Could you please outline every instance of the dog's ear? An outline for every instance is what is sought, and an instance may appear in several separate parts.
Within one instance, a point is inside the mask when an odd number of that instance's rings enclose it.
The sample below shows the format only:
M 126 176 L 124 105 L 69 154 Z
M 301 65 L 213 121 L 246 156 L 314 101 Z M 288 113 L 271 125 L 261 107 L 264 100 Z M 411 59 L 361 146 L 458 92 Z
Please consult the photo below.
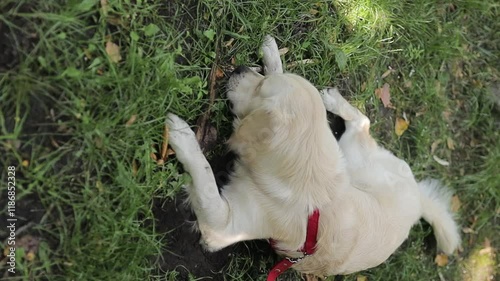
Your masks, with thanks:
M 269 148 L 275 136 L 275 131 L 272 110 L 259 109 L 252 112 L 244 118 L 240 120 L 236 120 L 234 124 L 234 132 L 228 141 L 228 143 L 233 151 L 234 151 L 241 157 L 248 157 L 252 159 L 260 152 L 264 151 Z

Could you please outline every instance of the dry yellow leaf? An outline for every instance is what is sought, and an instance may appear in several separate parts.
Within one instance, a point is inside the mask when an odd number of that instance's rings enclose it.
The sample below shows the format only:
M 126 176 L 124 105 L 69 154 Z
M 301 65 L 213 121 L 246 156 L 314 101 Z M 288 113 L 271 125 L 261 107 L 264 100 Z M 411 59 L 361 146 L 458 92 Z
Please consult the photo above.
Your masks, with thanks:
M 456 212 L 460 209 L 461 205 L 461 202 L 458 196 L 456 195 L 454 195 L 451 200 L 451 210 L 452 212 Z
M 106 44 L 106 52 L 108 55 L 111 61 L 115 63 L 118 63 L 122 58 L 120 54 L 120 51 L 119 46 L 114 43 L 110 41 L 109 40 Z
M 136 114 L 133 114 L 130 118 L 126 123 L 125 126 L 128 127 L 132 125 L 136 120 L 137 116 Z
M 31 252 L 26 253 L 25 258 L 28 261 L 32 261 L 34 260 L 36 255 L 34 254 L 36 253 L 29 251 Z
M 442 142 L 442 140 L 438 140 L 434 141 L 431 145 L 431 154 L 433 155 L 438 147 Z
M 398 137 L 400 136 L 408 129 L 409 125 L 409 121 L 403 118 L 399 118 L 399 116 L 396 120 L 395 125 L 395 132 Z
M 455 150 L 455 142 L 453 141 L 454 140 L 448 137 L 447 139 L 447 143 L 448 149 L 453 150 Z
M 362 275 L 357 275 L 356 280 L 357 281 L 367 281 L 368 279 L 366 276 Z
M 156 153 L 152 152 L 150 154 L 151 159 L 156 162 L 158 159 Z
M 383 79 L 390 75 L 393 71 L 392 69 L 389 69 L 383 73 L 381 77 Z
M 168 153 L 167 155 L 168 150 L 169 132 L 169 128 L 167 124 L 166 123 L 164 127 L 163 138 L 163 142 L 162 142 L 160 158 L 161 160 L 166 161 L 167 159 Z
M 438 254 L 435 259 L 435 263 L 440 267 L 446 266 L 448 263 L 448 256 L 444 254 Z
M 463 229 L 462 227 L 462 232 L 466 234 L 476 233 L 475 232 L 471 227 L 464 227 Z
M 138 164 L 136 160 L 134 159 L 132 163 L 132 172 L 133 176 L 136 176 L 138 172 Z
M 289 48 L 285 47 L 278 50 L 278 51 L 280 55 L 281 56 L 282 56 L 289 52 Z

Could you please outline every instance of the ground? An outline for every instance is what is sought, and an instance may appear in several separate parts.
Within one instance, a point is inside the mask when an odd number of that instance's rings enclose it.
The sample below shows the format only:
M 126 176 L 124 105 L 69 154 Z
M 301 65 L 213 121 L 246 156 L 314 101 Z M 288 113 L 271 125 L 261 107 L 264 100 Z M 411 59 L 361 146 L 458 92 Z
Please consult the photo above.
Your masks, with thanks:
M 224 85 L 232 68 L 237 65 L 257 66 L 262 59 L 258 49 L 265 34 L 273 34 L 280 48 L 288 50 L 282 57 L 288 71 L 305 76 L 319 88 L 338 86 L 344 96 L 371 119 L 373 135 L 388 149 L 409 163 L 418 179 L 429 177 L 440 179 L 454 192 L 453 207 L 462 230 L 462 249 L 449 258 L 436 252 L 429 225 L 420 222 L 413 229 L 409 238 L 387 262 L 373 269 L 334 279 L 347 280 L 494 280 L 498 265 L 500 198 L 499 90 L 500 40 L 499 5 L 495 0 L 413 1 L 380 0 L 288 1 L 207 1 L 112 0 L 52 1 L 5 0 L 0 3 L 0 151 L 1 158 L 0 215 L 0 276 L 6 280 L 222 280 L 265 280 L 266 273 L 278 258 L 263 241 L 242 243 L 213 254 L 203 252 L 191 227 L 192 215 L 183 203 L 182 185 L 189 180 L 176 160 L 163 149 L 165 113 L 173 112 L 185 118 L 196 130 L 221 182 L 226 179 L 231 162 L 226 160 L 224 143 L 231 131 L 231 117 L 226 99 Z M 10 274 L 8 260 L 7 198 L 10 166 L 15 168 L 16 274 Z M 301 276 L 291 271 L 280 280 L 300 280 Z

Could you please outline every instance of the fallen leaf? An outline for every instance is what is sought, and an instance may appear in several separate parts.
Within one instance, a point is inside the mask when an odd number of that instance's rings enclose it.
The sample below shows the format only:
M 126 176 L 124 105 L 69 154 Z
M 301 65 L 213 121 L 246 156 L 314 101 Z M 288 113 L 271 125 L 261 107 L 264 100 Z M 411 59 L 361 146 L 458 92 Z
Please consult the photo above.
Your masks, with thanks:
M 26 235 L 17 240 L 15 245 L 19 248 L 21 247 L 25 250 L 25 254 L 24 258 L 29 261 L 33 261 L 35 258 L 37 252 L 38 252 L 40 241 L 40 239 L 31 235 Z
M 433 155 L 438 147 L 442 142 L 442 140 L 438 140 L 434 141 L 431 145 L 431 155 Z
M 167 124 L 165 124 L 164 129 L 163 136 L 163 140 L 161 149 L 161 153 L 160 160 L 166 161 L 167 159 L 168 142 L 169 138 L 169 128 Z
M 284 55 L 284 54 L 288 53 L 289 49 L 286 47 L 282 48 L 278 50 L 280 56 Z
M 361 88 L 360 88 L 363 93 L 366 89 L 367 85 L 367 84 L 368 83 L 364 82 L 361 84 Z
M 138 171 L 138 165 L 136 160 L 134 159 L 132 163 L 132 172 L 133 176 L 136 176 Z
M 398 117 L 396 120 L 395 127 L 395 132 L 398 137 L 399 137 L 408 129 L 409 125 L 409 121 L 406 120 L 406 119 Z
M 120 54 L 120 51 L 119 46 L 114 43 L 110 41 L 109 40 L 106 44 L 106 52 L 108 55 L 111 61 L 115 63 L 118 63 L 122 58 Z
M 448 256 L 444 254 L 438 254 L 435 258 L 435 263 L 440 267 L 442 267 L 448 264 Z
M 150 154 L 151 159 L 155 161 L 156 163 L 157 159 L 158 161 L 156 153 L 152 152 Z
M 435 155 L 433 155 L 433 159 L 438 163 L 443 166 L 449 166 L 450 164 L 449 162 L 443 159 L 442 159 Z
M 454 140 L 448 137 L 447 139 L 447 143 L 448 149 L 453 150 L 455 150 L 455 142 L 453 141 Z
M 133 114 L 126 123 L 125 126 L 128 127 L 132 125 L 136 120 L 137 119 L 137 115 L 135 114 Z
M 451 113 L 450 111 L 443 111 L 442 114 L 444 119 L 449 122 L 450 121 Z
M 357 281 L 366 281 L 368 280 L 367 276 L 361 275 L 357 275 L 356 280 Z
M 108 23 L 112 25 L 117 26 L 123 25 L 123 21 L 122 21 L 121 17 L 117 16 L 108 16 L 106 19 Z
M 224 77 L 224 73 L 222 69 L 221 68 L 217 66 L 215 71 L 216 71 L 215 75 L 217 79 L 220 79 Z
M 309 14 L 314 15 L 318 14 L 320 12 L 318 10 L 314 9 L 310 9 L 309 12 Z
M 462 227 L 462 232 L 468 234 L 475 233 L 475 232 L 472 228 L 468 227 L 464 227 L 463 229 Z
M 223 45 L 226 47 L 231 47 L 233 43 L 234 39 L 235 38 L 231 38 Z
M 30 262 L 34 260 L 36 256 L 34 252 L 28 252 L 29 253 L 26 253 L 25 258 L 28 262 L 29 260 Z
M 391 99 L 390 92 L 390 85 L 387 83 L 385 83 L 382 88 L 379 88 L 375 90 L 375 93 L 377 97 L 381 100 L 385 108 L 396 108 L 391 104 L 390 99 Z
M 383 79 L 390 75 L 391 73 L 392 75 L 393 70 L 391 69 L 389 69 L 383 73 L 381 77 Z
M 453 195 L 451 199 L 451 210 L 452 212 L 456 212 L 460 209 L 461 205 L 461 202 L 458 196 L 459 195 Z

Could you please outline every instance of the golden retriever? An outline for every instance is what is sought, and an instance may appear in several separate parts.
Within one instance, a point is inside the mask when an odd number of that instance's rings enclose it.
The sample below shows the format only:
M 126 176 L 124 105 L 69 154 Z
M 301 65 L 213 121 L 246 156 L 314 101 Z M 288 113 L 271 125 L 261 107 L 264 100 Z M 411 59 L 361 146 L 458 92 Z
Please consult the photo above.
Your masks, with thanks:
M 422 217 L 432 225 L 440 249 L 449 255 L 458 247 L 460 240 L 457 226 L 449 209 L 450 193 L 435 180 L 416 181 L 408 164 L 377 144 L 371 136 L 369 119 L 344 99 L 335 88 L 319 92 L 310 82 L 299 76 L 283 72 L 276 44 L 272 37 L 267 36 L 263 44 L 265 77 L 247 67 L 238 67 L 228 81 L 228 97 L 235 115 L 234 132 L 227 143 L 239 157 L 229 182 L 219 193 L 213 173 L 188 124 L 174 114 L 167 115 L 167 123 L 170 127 L 170 142 L 178 159 L 193 179 L 186 189 L 202 235 L 201 243 L 208 251 L 215 251 L 239 241 L 255 239 L 272 239 L 279 254 L 293 258 L 303 257 L 299 250 L 305 242 L 309 215 L 315 210 L 321 212 L 315 253 L 295 263 L 292 267 L 300 272 L 322 276 L 351 273 L 377 266 L 386 260 L 407 238 L 411 227 Z M 346 130 L 338 142 L 334 137 L 327 120 L 327 110 L 345 119 Z

